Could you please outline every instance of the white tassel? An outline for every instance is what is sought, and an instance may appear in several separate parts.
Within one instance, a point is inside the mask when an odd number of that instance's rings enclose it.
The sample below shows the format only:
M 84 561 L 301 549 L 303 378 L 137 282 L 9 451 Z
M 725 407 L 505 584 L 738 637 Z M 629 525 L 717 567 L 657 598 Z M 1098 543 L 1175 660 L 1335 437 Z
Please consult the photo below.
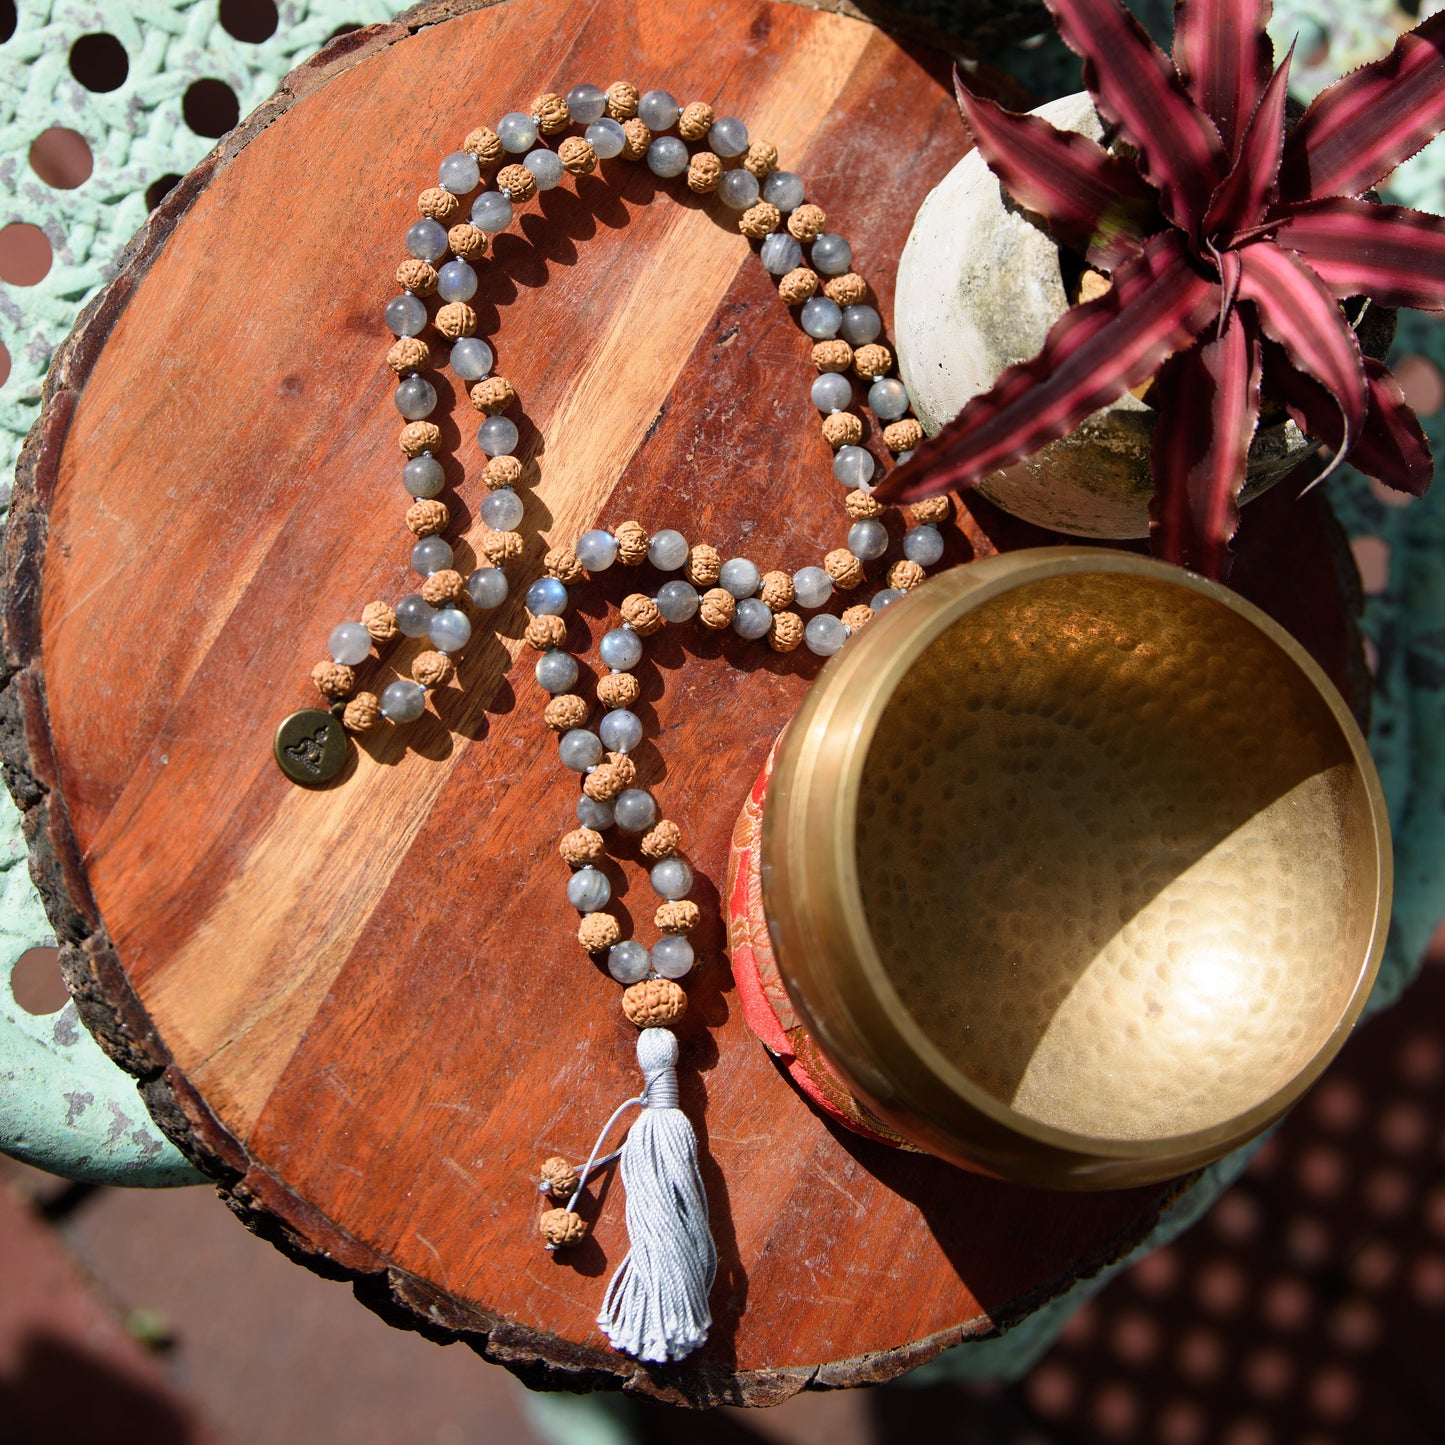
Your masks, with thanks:
M 716 1271 L 716 1252 L 708 1222 L 706 1198 L 697 1163 L 696 1139 L 691 1124 L 678 1105 L 676 1072 L 678 1046 L 674 1034 L 661 1027 L 642 1030 L 637 1045 L 638 1061 L 646 1080 L 641 1100 L 644 1109 L 632 1125 L 620 1152 L 630 1250 L 610 1282 L 597 1323 L 615 1348 L 644 1361 L 660 1363 L 682 1359 L 706 1341 L 711 1321 L 707 1302 Z

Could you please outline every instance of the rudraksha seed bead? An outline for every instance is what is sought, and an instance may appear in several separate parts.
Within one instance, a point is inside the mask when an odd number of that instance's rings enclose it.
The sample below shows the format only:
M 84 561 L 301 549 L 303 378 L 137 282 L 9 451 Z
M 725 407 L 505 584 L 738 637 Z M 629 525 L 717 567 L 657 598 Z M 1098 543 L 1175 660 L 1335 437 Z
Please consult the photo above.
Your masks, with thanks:
M 813 364 L 819 373 L 840 373 L 846 371 L 853 360 L 853 349 L 847 341 L 840 338 L 834 338 L 816 342 L 812 351 Z M 858 430 L 861 438 L 861 420 L 841 411 L 825 419 L 825 429 L 828 422 L 850 419 L 858 424 Z
M 700 910 L 697 904 L 689 900 L 664 901 L 656 910 L 654 921 L 656 926 L 661 932 L 684 934 L 693 931 L 700 923 Z
M 614 120 L 625 121 L 637 115 L 639 95 L 636 86 L 629 81 L 619 80 L 608 86 L 606 90 L 607 99 L 606 106 L 606 114 Z
M 674 854 L 681 847 L 681 830 L 675 822 L 664 818 L 656 823 L 644 836 L 641 843 L 641 850 L 646 857 L 655 861 Z
M 654 600 L 643 593 L 633 593 L 624 598 L 620 610 L 624 621 L 641 637 L 651 636 L 664 626 L 664 620 Z
M 482 166 L 486 167 L 495 165 L 502 159 L 505 153 L 499 136 L 487 126 L 474 128 L 463 141 L 462 149 L 474 155 Z
M 559 852 L 564 861 L 573 866 L 579 866 L 596 861 L 604 855 L 605 843 L 601 833 L 591 828 L 581 827 L 565 833 L 559 844 Z
M 786 653 L 795 650 L 803 640 L 805 626 L 800 616 L 790 611 L 781 611 L 774 615 L 768 635 L 770 649 L 780 653 Z
M 571 1246 L 581 1242 L 586 1237 L 587 1225 L 580 1215 L 562 1208 L 545 1211 L 540 1217 L 539 1230 L 549 1246 L 555 1248 Z
M 892 453 L 914 450 L 923 441 L 923 428 L 915 418 L 903 418 L 884 427 L 883 438 L 885 444 Z
M 609 709 L 627 708 L 637 701 L 640 694 L 640 685 L 635 675 L 631 673 L 618 673 L 603 676 L 598 680 L 597 689 L 598 702 Z
M 393 608 L 384 601 L 376 600 L 366 605 L 362 612 L 361 621 L 376 644 L 380 645 L 394 640 L 400 633 L 399 623 Z
M 636 780 L 636 767 L 625 754 L 609 753 L 607 762 L 598 765 L 584 778 L 583 792 L 595 801 L 610 802 L 623 792 L 634 785 Z
M 419 589 L 420 595 L 429 603 L 435 607 L 458 602 L 466 595 L 464 581 L 460 573 L 453 569 L 443 569 L 430 575 L 424 579 Z
M 703 151 L 694 155 L 690 160 L 686 177 L 688 188 L 696 194 L 704 195 L 713 193 L 718 188 L 723 172 L 722 160 L 711 152 Z
M 853 632 L 858 631 L 872 620 L 874 614 L 870 606 L 866 604 L 857 604 L 844 610 L 841 616 L 842 623 Z
M 522 474 L 522 464 L 515 456 L 505 455 L 490 458 L 483 471 L 483 481 L 489 490 L 513 487 L 520 481 Z
M 449 521 L 449 513 L 445 504 L 433 499 L 419 499 L 410 506 L 405 515 L 405 522 L 408 530 L 418 537 L 437 535 L 445 531 Z
M 811 204 L 805 204 L 792 211 L 789 217 L 787 228 L 794 238 L 806 244 L 815 240 L 818 235 L 824 233 L 826 226 L 826 214 L 821 207 Z
M 900 559 L 891 566 L 887 575 L 888 585 L 896 590 L 908 591 L 920 585 L 925 578 L 925 571 L 921 565 L 909 559 Z
M 515 204 L 525 203 L 536 194 L 536 180 L 531 171 L 521 164 L 509 164 L 498 171 L 496 177 L 497 190 L 506 192 L 510 200 Z
M 511 531 L 491 533 L 481 539 L 479 547 L 493 567 L 502 568 L 508 562 L 513 561 L 521 556 L 524 544 L 522 536 L 518 533 Z
M 794 584 L 789 573 L 779 570 L 774 570 L 763 574 L 758 596 L 771 611 L 776 612 L 792 605 L 795 598 Z
M 503 376 L 491 376 L 475 383 L 468 392 L 474 410 L 488 416 L 498 415 L 507 410 L 515 399 L 515 392 L 510 382 Z M 520 475 L 520 463 L 517 471 Z
M 397 284 L 418 296 L 430 296 L 436 291 L 438 277 L 436 270 L 427 262 L 414 258 L 407 258 L 397 267 L 396 276 Z
M 859 376 L 866 379 L 875 379 L 886 375 L 893 365 L 893 358 L 888 348 L 878 343 L 870 343 L 857 349 L 853 358 L 854 369 Z
M 484 255 L 488 245 L 488 239 L 485 232 L 468 222 L 463 222 L 452 226 L 448 232 L 448 242 L 451 249 L 460 259 L 474 260 Z
M 430 689 L 443 686 L 454 676 L 455 668 L 451 658 L 442 652 L 427 650 L 419 653 L 413 658 L 410 669 L 412 679 L 423 687 Z
M 715 587 L 704 593 L 699 606 L 699 617 L 705 626 L 713 630 L 721 630 L 730 626 L 736 610 L 736 599 L 723 588 Z
M 704 102 L 693 102 L 684 106 L 679 116 L 677 124 L 679 134 L 684 140 L 696 142 L 703 139 L 714 122 L 716 116 L 713 107 Z
M 434 319 L 434 324 L 439 332 L 451 340 L 473 335 L 476 331 L 477 319 L 475 311 L 464 302 L 451 302 L 440 307 Z
M 590 174 L 596 167 L 598 158 L 592 144 L 582 136 L 573 136 L 561 141 L 557 153 L 566 171 L 575 176 Z
M 561 1156 L 553 1156 L 543 1161 L 540 1170 L 540 1182 L 546 1185 L 547 1192 L 553 1199 L 566 1200 L 577 1190 L 580 1182 L 577 1171 L 568 1160 Z
M 677 983 L 670 979 L 656 978 L 644 980 L 631 986 L 624 991 L 622 998 L 623 1011 L 629 1021 L 639 1028 L 670 1026 L 682 1018 L 687 1008 L 687 996 Z
M 621 941 L 621 930 L 618 920 L 610 914 L 603 912 L 594 912 L 583 916 L 579 923 L 577 935 L 581 947 L 589 954 L 604 952 Z
M 536 650 L 544 652 L 564 647 L 566 639 L 566 624 L 563 617 L 549 615 L 533 617 L 527 623 L 524 635 L 528 644 Z
M 861 276 L 851 271 L 829 278 L 824 284 L 823 289 L 826 296 L 841 307 L 863 304 L 866 299 L 868 292 L 867 284 Z
M 527 112 L 537 121 L 539 130 L 546 135 L 552 135 L 566 129 L 570 122 L 570 117 L 565 100 L 561 95 L 549 92 L 537 95 L 531 101 Z
M 546 725 L 554 731 L 565 732 L 584 726 L 589 714 L 589 709 L 584 699 L 574 694 L 561 694 L 550 699 L 546 705 L 543 714 Z
M 745 236 L 751 239 L 761 239 L 777 231 L 781 223 L 781 214 L 777 207 L 767 202 L 757 202 L 742 213 L 738 223 L 738 229 Z
M 646 561 L 648 553 L 649 535 L 646 529 L 636 520 L 626 520 L 615 529 L 613 536 L 617 543 L 617 561 L 628 566 L 637 566 Z
M 864 578 L 863 563 L 844 547 L 829 552 L 824 559 L 824 568 L 837 587 L 843 590 L 850 590 L 860 585 Z
M 460 212 L 460 202 L 457 196 L 441 187 L 431 187 L 422 191 L 418 197 L 417 206 L 421 215 L 437 221 L 444 226 L 450 226 Z
M 585 571 L 571 546 L 561 546 L 550 549 L 544 556 L 543 567 L 544 574 L 560 581 L 567 585 L 575 584 L 584 577 Z
M 348 697 L 355 688 L 355 672 L 350 666 L 328 660 L 317 664 L 312 670 L 312 681 L 322 695 L 333 700 L 338 700 Z
M 779 296 L 788 306 L 800 305 L 814 296 L 817 292 L 819 279 L 817 273 L 807 268 L 800 267 L 788 272 L 779 283 Z
M 404 337 L 398 339 L 389 350 L 387 356 L 388 365 L 399 375 L 425 370 L 430 363 L 430 347 L 418 337 Z
M 402 429 L 398 439 L 401 450 L 410 458 L 415 458 L 428 451 L 434 452 L 440 448 L 441 438 L 440 428 L 435 424 L 425 421 L 408 422 Z
M 349 731 L 356 733 L 365 733 L 375 726 L 380 719 L 379 697 L 369 692 L 360 692 L 350 699 L 345 706 L 342 719 L 344 727 Z
M 947 495 L 935 495 L 911 504 L 910 513 L 919 524 L 937 524 L 948 520 L 951 513 L 951 504 Z
M 635 117 L 621 122 L 624 135 L 624 144 L 621 154 L 624 159 L 636 160 L 644 156 L 652 140 L 652 133 L 645 123 Z
M 722 560 L 717 550 L 709 544 L 696 544 L 690 548 L 688 560 L 684 567 L 684 575 L 688 581 L 697 586 L 707 588 L 715 585 L 720 575 Z
M 886 511 L 886 507 L 869 492 L 859 488 L 849 493 L 845 500 L 845 507 L 850 517 L 856 520 L 862 520 L 879 517 Z

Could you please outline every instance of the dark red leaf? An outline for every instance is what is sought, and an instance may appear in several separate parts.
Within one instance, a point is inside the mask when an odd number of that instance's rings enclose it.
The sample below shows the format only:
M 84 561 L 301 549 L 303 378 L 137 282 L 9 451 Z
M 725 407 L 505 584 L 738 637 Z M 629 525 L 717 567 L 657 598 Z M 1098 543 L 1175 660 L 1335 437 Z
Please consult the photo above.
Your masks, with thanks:
M 1230 6 L 1210 0 L 1175 0 L 1173 61 L 1191 97 L 1214 120 L 1230 157 L 1237 160 L 1245 127 L 1268 83 L 1273 66 L 1273 49 L 1265 28 L 1272 12 L 1271 0 L 1242 0 Z
M 1220 299 L 1219 285 L 1195 269 L 1177 232 L 1167 231 L 1149 239 L 1141 256 L 1125 263 L 1115 274 L 1110 292 L 1068 311 L 1055 324 L 1036 358 L 1006 369 L 989 392 L 971 399 L 956 419 L 916 450 L 910 461 L 894 471 L 877 490 L 878 499 L 891 503 L 911 501 L 953 488 L 966 487 L 1072 430 L 1091 414 L 1152 374 L 1165 358 L 1186 345 L 1216 316 Z
M 1445 126 L 1445 14 L 1440 12 L 1400 38 L 1386 58 L 1353 71 L 1320 93 L 1287 139 L 1280 177 L 1280 196 L 1285 202 L 1362 194 L 1417 152 Z
M 1215 188 L 1229 170 L 1229 161 L 1214 122 L 1189 97 L 1171 61 L 1157 48 L 1137 20 L 1115 0 L 1046 0 L 1065 42 L 1084 60 L 1084 78 L 1101 116 L 1118 126 L 1124 139 L 1138 151 L 1139 172 L 1158 189 L 1160 209 L 1174 223 L 1190 233 L 1198 229 Z
M 1254 302 L 1263 334 L 1283 347 L 1292 366 L 1318 381 L 1332 396 L 1344 422 L 1344 447 L 1352 445 L 1366 414 L 1366 387 L 1362 355 L 1354 333 L 1323 283 L 1294 252 L 1288 251 L 1270 241 L 1262 241 L 1237 250 L 1241 262 L 1240 299 Z
M 1160 369 L 1150 394 L 1157 413 L 1151 455 L 1155 489 L 1150 508 L 1151 547 L 1158 556 L 1215 578 L 1223 574 L 1229 542 L 1238 526 L 1238 495 L 1245 477 L 1248 454 L 1258 418 L 1260 383 L 1260 350 L 1243 313 L 1236 308 L 1216 340 L 1176 353 Z
M 1343 445 L 1344 433 L 1343 419 L 1339 407 L 1324 388 L 1310 377 L 1294 368 L 1282 347 L 1266 339 L 1262 343 L 1263 383 L 1265 394 L 1284 407 L 1304 435 L 1337 450 Z
M 1339 197 L 1288 208 L 1277 215 L 1274 233 L 1279 244 L 1299 253 L 1338 298 L 1367 295 L 1381 305 L 1445 312 L 1445 218 L 1401 207 Z
M 1046 218 L 1057 240 L 1084 255 L 1091 264 L 1111 273 L 1130 256 L 1141 253 L 1144 238 L 1163 226 L 1152 192 L 1129 162 L 1112 156 L 1090 138 L 1059 129 L 1039 117 L 1008 112 L 990 100 L 970 94 L 955 72 L 955 88 L 961 110 L 984 160 L 1016 202 Z
M 1243 135 L 1237 159 L 1230 173 L 1216 190 L 1203 226 L 1204 234 L 1230 234 L 1253 225 L 1263 218 L 1277 180 L 1283 150 L 1285 105 L 1288 98 L 1287 79 L 1293 52 L 1293 45 L 1272 78 Z
M 1383 364 L 1370 357 L 1365 357 L 1365 366 L 1369 390 L 1369 410 L 1365 424 L 1348 457 L 1349 462 L 1361 471 L 1394 489 L 1419 497 L 1425 492 L 1433 479 L 1434 469 L 1431 448 L 1417 418 L 1406 402 L 1399 383 Z

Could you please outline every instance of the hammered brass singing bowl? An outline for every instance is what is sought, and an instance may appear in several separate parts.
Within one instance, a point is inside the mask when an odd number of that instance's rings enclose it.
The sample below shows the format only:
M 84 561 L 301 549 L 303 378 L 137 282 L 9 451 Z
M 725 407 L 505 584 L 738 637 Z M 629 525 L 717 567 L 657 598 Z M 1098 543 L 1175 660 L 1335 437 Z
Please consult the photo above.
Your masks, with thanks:
M 1378 780 L 1357 724 L 1325 674 L 1277 624 L 1225 588 L 1131 553 L 1049 548 L 992 558 L 942 575 L 886 610 L 825 668 L 781 743 L 763 815 L 763 898 L 783 980 L 812 1037 L 861 1100 L 908 1139 L 963 1166 L 1046 1187 L 1111 1188 L 1166 1179 L 1224 1155 L 1274 1122 L 1324 1069 L 1358 1018 L 1383 952 L 1392 889 L 1388 821 Z

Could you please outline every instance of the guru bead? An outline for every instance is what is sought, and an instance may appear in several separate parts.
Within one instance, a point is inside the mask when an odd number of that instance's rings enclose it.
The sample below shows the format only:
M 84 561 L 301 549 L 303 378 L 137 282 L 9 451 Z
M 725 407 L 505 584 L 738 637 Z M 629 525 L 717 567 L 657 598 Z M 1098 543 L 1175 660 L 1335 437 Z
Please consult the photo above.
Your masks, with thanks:
M 539 1221 L 539 1230 L 550 1249 L 570 1246 L 579 1243 L 586 1237 L 587 1225 L 580 1215 L 560 1208 L 543 1212 Z
M 622 995 L 622 1008 L 629 1021 L 639 1028 L 656 1027 L 667 1027 L 678 1021 L 687 1011 L 687 997 L 681 987 L 672 980 L 658 978 L 645 980 L 628 987 Z

